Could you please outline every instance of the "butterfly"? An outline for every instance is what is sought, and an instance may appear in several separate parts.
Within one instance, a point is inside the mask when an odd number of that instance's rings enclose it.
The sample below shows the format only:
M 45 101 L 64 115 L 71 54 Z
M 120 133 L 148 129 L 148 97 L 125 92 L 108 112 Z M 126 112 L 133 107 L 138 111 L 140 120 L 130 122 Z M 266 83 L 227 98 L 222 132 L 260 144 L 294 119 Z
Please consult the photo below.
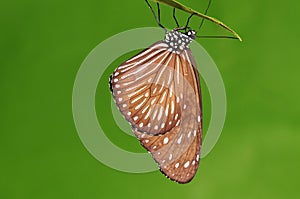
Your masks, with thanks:
M 161 172 L 170 179 L 179 183 L 187 183 L 191 181 L 195 175 L 199 165 L 202 142 L 202 106 L 199 75 L 194 58 L 190 49 L 189 45 L 197 36 L 195 31 L 188 28 L 189 21 L 195 13 L 191 14 L 184 27 L 180 27 L 175 15 L 175 7 L 173 10 L 173 16 L 178 27 L 168 32 L 160 22 L 160 12 L 159 5 L 157 2 L 158 14 L 157 18 L 148 0 L 146 2 L 151 10 L 159 26 L 163 28 L 166 32 L 164 39 L 155 43 L 141 52 L 119 65 L 110 77 L 110 88 L 115 102 L 123 116 L 130 124 L 133 132 L 140 142 L 143 147 L 150 153 L 159 166 Z M 207 38 L 222 38 L 241 39 L 237 33 L 218 20 L 205 15 L 201 15 L 233 33 L 236 37 L 229 37 L 207 36 Z M 210 0 L 205 13 L 206 14 L 211 3 Z M 203 25 L 203 18 L 199 28 Z
M 135 56 L 126 61 L 116 68 L 110 78 L 110 85 L 113 97 L 119 109 L 125 118 L 130 123 L 134 133 L 142 145 L 150 152 L 164 174 L 170 179 L 180 183 L 186 183 L 192 180 L 196 173 L 199 164 L 202 139 L 202 110 L 199 77 L 194 58 L 188 44 L 195 39 L 196 32 L 192 30 L 183 33 L 175 29 L 166 32 L 164 40 L 157 42 Z

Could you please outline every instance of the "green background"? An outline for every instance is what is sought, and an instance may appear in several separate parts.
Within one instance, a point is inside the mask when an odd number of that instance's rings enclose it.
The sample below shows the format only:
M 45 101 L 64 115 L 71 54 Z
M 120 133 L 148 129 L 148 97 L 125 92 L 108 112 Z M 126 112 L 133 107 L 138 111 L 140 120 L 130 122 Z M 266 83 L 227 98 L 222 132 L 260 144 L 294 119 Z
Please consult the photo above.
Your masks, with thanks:
M 0 198 L 131 198 L 263 198 L 300 198 L 299 146 L 300 140 L 299 107 L 299 66 L 298 61 L 300 28 L 298 24 L 300 2 L 295 0 L 287 2 L 259 1 L 214 0 L 209 15 L 219 18 L 237 31 L 245 40 L 241 43 L 235 40 L 221 39 L 205 39 L 199 40 L 216 62 L 223 77 L 227 92 L 228 108 L 226 123 L 220 139 L 210 155 L 201 160 L 199 170 L 193 181 L 186 185 L 181 185 L 168 180 L 159 171 L 145 174 L 132 174 L 120 172 L 105 166 L 92 157 L 84 147 L 77 134 L 72 117 L 72 89 L 76 74 L 83 60 L 94 47 L 102 41 L 119 32 L 134 28 L 156 25 L 150 12 L 143 0 L 126 1 L 122 0 L 112 1 L 89 0 L 85 1 L 32 1 L 14 1 L 0 0 L 0 88 L 1 92 L 0 103 L 1 116 L 0 135 Z M 107 128 L 111 127 L 111 132 L 105 132 L 114 143 L 126 150 L 143 152 L 138 142 L 132 137 L 127 136 L 115 127 L 111 115 L 101 117 Z M 98 115 L 109 112 L 101 100 L 108 100 L 110 96 L 106 81 L 100 81 L 96 98 Z M 208 21 L 201 30 L 201 34 L 223 34 L 227 33 Z M 162 7 L 162 22 L 169 28 L 174 27 L 170 8 Z M 199 11 L 204 10 L 207 2 L 198 0 L 180 1 Z M 204 92 L 205 110 L 209 116 L 209 100 L 208 93 Z M 116 61 L 106 72 L 106 78 L 120 62 Z M 194 17 L 191 27 L 196 27 L 200 20 Z M 187 16 L 179 12 L 179 17 L 182 23 Z

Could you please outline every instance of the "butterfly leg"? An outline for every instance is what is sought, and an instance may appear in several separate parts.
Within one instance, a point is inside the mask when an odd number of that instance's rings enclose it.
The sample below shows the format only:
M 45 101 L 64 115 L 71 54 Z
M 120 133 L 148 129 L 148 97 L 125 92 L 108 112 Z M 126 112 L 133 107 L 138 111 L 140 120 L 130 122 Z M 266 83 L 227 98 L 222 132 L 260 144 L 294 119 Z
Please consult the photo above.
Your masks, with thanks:
M 166 31 L 166 28 L 161 24 L 160 19 L 160 8 L 159 3 L 157 3 L 158 15 L 159 16 L 156 16 L 155 12 L 148 0 L 145 0 L 152 13 L 153 14 L 155 19 L 156 19 L 158 25 Z
M 188 18 L 185 26 L 184 27 L 185 31 L 186 30 L 190 28 L 188 26 L 191 19 L 194 15 L 194 14 L 195 13 L 191 14 Z
M 189 29 L 188 25 L 190 21 L 190 20 L 194 14 L 191 14 L 187 20 L 186 25 L 182 27 L 181 28 L 177 20 L 175 13 L 175 7 L 173 10 L 173 17 L 177 25 L 177 29 L 176 27 L 175 30 L 185 30 L 185 32 L 188 28 Z
M 180 26 L 176 17 L 175 10 L 177 9 L 173 8 L 173 17 L 177 26 L 178 29 Z
M 186 30 L 190 28 L 188 26 L 191 19 L 194 15 L 194 13 L 190 15 L 187 20 L 186 24 L 184 28 Z M 208 9 L 209 9 L 211 4 L 211 0 L 209 0 L 208 5 L 206 9 L 204 14 L 206 15 L 208 11 Z M 200 29 L 202 26 L 204 22 L 204 17 L 201 22 L 198 30 L 200 30 Z

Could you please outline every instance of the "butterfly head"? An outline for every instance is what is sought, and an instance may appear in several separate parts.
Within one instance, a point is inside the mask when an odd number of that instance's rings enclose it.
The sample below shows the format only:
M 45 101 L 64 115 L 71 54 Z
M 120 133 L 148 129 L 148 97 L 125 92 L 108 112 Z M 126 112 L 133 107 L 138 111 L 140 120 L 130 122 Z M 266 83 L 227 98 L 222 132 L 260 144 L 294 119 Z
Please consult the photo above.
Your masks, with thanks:
M 192 30 L 188 30 L 185 34 L 193 40 L 195 40 L 196 36 L 197 32 L 196 34 L 196 31 Z

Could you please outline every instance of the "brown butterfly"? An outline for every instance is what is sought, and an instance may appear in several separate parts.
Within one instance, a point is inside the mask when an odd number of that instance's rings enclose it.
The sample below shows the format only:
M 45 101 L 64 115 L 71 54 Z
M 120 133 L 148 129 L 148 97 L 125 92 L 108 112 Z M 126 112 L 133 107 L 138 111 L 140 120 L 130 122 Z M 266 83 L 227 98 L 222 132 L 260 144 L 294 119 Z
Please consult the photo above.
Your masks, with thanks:
M 204 15 L 188 9 L 192 12 L 184 27 L 180 27 L 175 15 L 175 7 L 173 10 L 173 16 L 178 28 L 168 31 L 160 22 L 160 12 L 159 3 L 157 3 L 158 15 L 157 17 L 148 0 L 145 0 L 152 12 L 159 26 L 163 28 L 166 32 L 164 40 L 159 41 L 120 65 L 110 77 L 110 86 L 115 101 L 119 109 L 125 118 L 131 125 L 134 133 L 144 148 L 150 152 L 164 174 L 170 179 L 180 183 L 186 183 L 191 181 L 195 175 L 198 168 L 202 143 L 202 106 L 200 88 L 199 76 L 196 65 L 189 44 L 197 37 L 196 32 L 187 27 L 193 14 L 202 17 L 199 31 L 202 26 L 205 18 L 219 25 L 234 34 L 234 37 L 224 36 L 200 36 L 204 38 L 226 38 L 242 40 L 238 34 L 219 20 L 208 16 L 206 14 L 211 4 L 211 0 L 209 0 L 207 8 Z M 173 1 L 171 5 L 169 1 L 155 1 L 164 3 L 182 9 L 183 5 Z
M 156 43 L 120 65 L 111 76 L 110 83 L 112 93 L 115 101 L 119 109 L 125 118 L 131 125 L 134 133 L 144 147 L 150 152 L 164 174 L 169 178 L 180 183 L 186 183 L 192 180 L 198 168 L 202 138 L 202 111 L 200 88 L 198 72 L 189 45 L 195 38 L 197 32 L 190 30 L 183 34 L 176 29 L 166 32 L 165 39 Z

